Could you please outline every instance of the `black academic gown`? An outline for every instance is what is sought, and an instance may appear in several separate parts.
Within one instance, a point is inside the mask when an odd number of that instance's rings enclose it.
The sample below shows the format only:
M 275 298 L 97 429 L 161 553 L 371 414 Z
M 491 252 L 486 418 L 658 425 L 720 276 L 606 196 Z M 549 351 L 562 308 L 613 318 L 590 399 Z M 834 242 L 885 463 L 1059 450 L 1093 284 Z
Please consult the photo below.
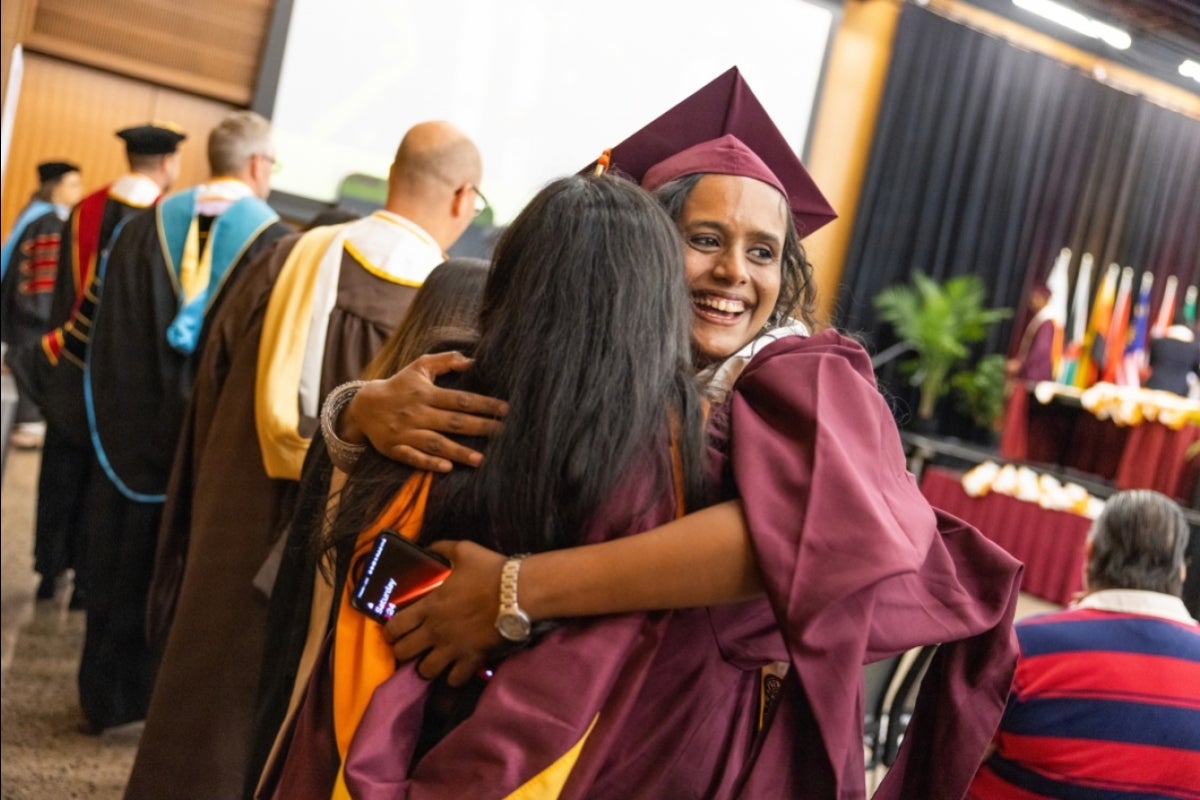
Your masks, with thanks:
M 160 207 L 133 216 L 114 239 L 101 283 L 100 304 L 92 323 L 84 390 L 90 398 L 89 425 L 99 464 L 94 474 L 87 535 L 89 588 L 87 629 L 79 676 L 80 702 L 87 720 L 97 730 L 144 718 L 158 661 L 145 638 L 145 610 L 165 489 L 192 381 L 194 354 L 201 353 L 202 343 L 191 353 L 178 352 L 167 340 L 167 329 L 179 311 L 178 280 L 161 243 L 159 228 Z M 242 267 L 289 229 L 274 221 L 259 228 L 239 251 L 240 255 L 211 290 L 209 313 L 218 306 L 224 289 L 235 282 Z
M 35 570 L 44 577 L 55 578 L 70 567 L 75 573 L 73 601 L 82 601 L 86 585 L 84 545 L 85 515 L 94 462 L 82 394 L 82 367 L 97 291 L 92 282 L 95 265 L 106 249 L 118 225 L 141 208 L 112 197 L 107 186 L 86 197 L 73 210 L 63 227 L 46 333 L 10 355 L 10 363 L 21 392 L 37 399 L 47 423 L 39 475 L 35 546 Z
M 1149 349 L 1149 363 L 1152 371 L 1145 384 L 1146 388 L 1162 390 L 1184 396 L 1188 395 L 1188 374 L 1200 372 L 1200 345 L 1195 341 L 1185 341 L 1181 339 L 1162 337 L 1151 339 Z
M 12 262 L 0 285 L 0 338 L 14 353 L 37 342 L 50 324 L 52 294 L 58 265 L 63 221 L 53 209 L 33 220 L 15 234 L 18 238 L 14 245 Z M 42 419 L 34 394 L 21 390 L 15 418 L 17 422 L 33 422 Z

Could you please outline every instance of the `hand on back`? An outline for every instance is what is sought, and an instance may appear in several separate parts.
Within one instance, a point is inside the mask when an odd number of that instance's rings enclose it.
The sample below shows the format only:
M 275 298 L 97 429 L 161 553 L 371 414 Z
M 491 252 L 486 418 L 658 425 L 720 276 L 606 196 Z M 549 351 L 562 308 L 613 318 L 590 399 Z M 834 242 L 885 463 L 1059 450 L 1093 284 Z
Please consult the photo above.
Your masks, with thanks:
M 450 472 L 454 462 L 469 466 L 479 466 L 483 454 L 455 442 L 443 434 L 474 436 L 491 436 L 500 430 L 500 419 L 507 411 L 507 404 L 496 398 L 438 387 L 433 381 L 442 374 L 468 369 L 473 361 L 457 352 L 445 352 L 420 357 L 388 379 L 371 381 L 362 387 L 341 414 L 339 436 L 347 441 L 359 443 L 368 441 L 379 453 L 418 469 L 440 472 Z

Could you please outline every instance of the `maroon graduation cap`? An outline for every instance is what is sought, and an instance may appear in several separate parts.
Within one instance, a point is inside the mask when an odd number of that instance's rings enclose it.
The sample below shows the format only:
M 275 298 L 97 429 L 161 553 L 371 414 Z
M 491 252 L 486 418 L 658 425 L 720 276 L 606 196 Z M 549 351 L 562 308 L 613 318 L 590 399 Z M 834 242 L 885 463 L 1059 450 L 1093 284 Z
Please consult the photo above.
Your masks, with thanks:
M 609 156 L 611 167 L 632 177 L 649 190 L 680 177 L 701 172 L 752 177 L 773 186 L 786 196 L 801 237 L 814 232 L 837 216 L 800 161 L 735 66 L 614 147 Z

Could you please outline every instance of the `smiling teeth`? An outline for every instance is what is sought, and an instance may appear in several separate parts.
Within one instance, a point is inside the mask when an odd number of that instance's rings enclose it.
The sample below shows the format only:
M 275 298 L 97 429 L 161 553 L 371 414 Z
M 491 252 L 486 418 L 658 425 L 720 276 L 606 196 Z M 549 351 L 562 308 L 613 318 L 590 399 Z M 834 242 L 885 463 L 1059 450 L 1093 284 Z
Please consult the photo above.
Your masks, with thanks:
M 740 300 L 734 300 L 710 296 L 697 296 L 695 299 L 697 304 L 708 307 L 727 313 L 742 313 L 745 309 L 745 303 Z

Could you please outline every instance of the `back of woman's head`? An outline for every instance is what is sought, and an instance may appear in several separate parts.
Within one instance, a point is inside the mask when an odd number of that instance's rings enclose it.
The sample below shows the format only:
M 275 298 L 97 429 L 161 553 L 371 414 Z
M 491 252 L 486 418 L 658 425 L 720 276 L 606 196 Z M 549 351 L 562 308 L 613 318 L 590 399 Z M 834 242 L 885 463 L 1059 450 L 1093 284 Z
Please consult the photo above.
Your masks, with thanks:
M 481 339 L 477 355 L 476 380 L 489 383 L 506 397 L 513 393 L 542 400 L 535 405 L 548 406 L 573 393 L 580 380 L 623 394 L 644 392 L 659 397 L 679 364 L 688 361 L 689 317 L 681 247 L 673 224 L 652 198 L 631 182 L 615 177 L 572 176 L 551 183 L 533 199 L 498 241 L 480 313 Z
M 574 176 L 550 183 L 517 217 L 498 242 L 485 289 L 473 367 L 449 380 L 457 388 L 501 397 L 510 405 L 500 434 L 467 443 L 486 454 L 479 469 L 458 469 L 437 478 L 429 498 L 421 539 L 470 538 L 506 552 L 546 550 L 579 542 L 589 522 L 632 468 L 646 462 L 655 468 L 636 475 L 652 484 L 646 497 L 670 497 L 674 484 L 665 450 L 671 423 L 676 423 L 688 505 L 698 506 L 703 494 L 702 415 L 690 368 L 690 314 L 680 243 L 674 225 L 650 194 L 615 176 Z M 413 471 L 369 450 L 354 468 L 331 532 L 330 545 L 355 537 Z M 642 509 L 620 509 L 632 517 Z
M 478 315 L 488 272 L 488 261 L 472 258 L 450 258 L 432 271 L 414 297 L 402 321 L 364 370 L 363 377 L 368 379 L 387 378 L 440 342 L 474 339 L 478 327 Z
M 699 470 L 699 414 L 690 374 L 689 311 L 680 243 L 673 223 L 652 197 L 628 181 L 612 176 L 573 176 L 552 182 L 535 197 L 498 241 L 480 315 L 481 336 L 472 369 L 464 376 L 462 388 L 498 396 L 510 403 L 502 432 L 487 443 L 484 465 L 475 473 L 459 472 L 445 478 L 436 494 L 453 502 L 431 502 L 428 536 L 484 534 L 479 525 L 494 532 L 492 544 L 503 549 L 541 550 L 576 542 L 583 528 L 635 459 L 655 443 L 665 444 L 670 416 L 683 423 L 686 463 Z

